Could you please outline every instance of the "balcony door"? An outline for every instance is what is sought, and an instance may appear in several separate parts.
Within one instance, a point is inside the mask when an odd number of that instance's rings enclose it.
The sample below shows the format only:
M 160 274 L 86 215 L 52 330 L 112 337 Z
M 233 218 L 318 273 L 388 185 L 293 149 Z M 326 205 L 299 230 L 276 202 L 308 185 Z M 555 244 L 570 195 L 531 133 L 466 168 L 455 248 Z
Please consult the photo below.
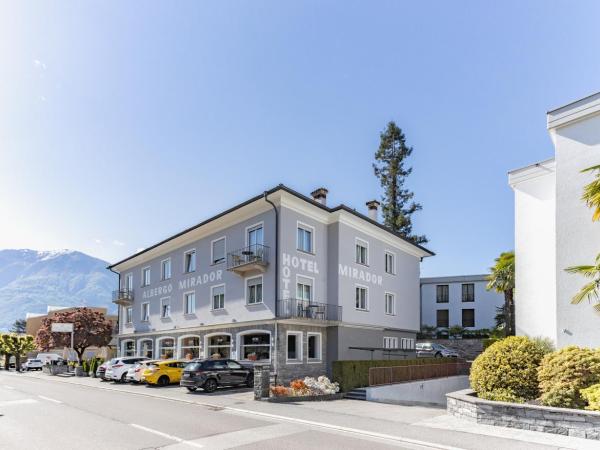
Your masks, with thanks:
M 252 248 L 257 248 L 257 246 L 262 246 L 264 241 L 263 229 L 263 225 L 258 225 L 248 229 L 248 245 Z
M 133 276 L 132 274 L 128 274 L 126 278 L 126 289 L 129 291 L 133 291 Z

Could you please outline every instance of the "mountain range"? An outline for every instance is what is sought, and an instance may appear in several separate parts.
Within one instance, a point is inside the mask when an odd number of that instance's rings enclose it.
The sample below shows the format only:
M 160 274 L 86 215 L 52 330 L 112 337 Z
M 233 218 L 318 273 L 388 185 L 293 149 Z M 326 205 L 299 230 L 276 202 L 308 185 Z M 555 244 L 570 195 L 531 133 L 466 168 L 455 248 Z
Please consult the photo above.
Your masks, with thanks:
M 25 318 L 27 313 L 46 313 L 48 306 L 96 306 L 107 307 L 113 314 L 116 310 L 111 301 L 111 291 L 117 287 L 117 276 L 106 269 L 107 262 L 78 251 L 70 250 L 48 251 L 40 251 L 25 249 L 0 250 L 0 330 L 8 330 L 17 319 Z

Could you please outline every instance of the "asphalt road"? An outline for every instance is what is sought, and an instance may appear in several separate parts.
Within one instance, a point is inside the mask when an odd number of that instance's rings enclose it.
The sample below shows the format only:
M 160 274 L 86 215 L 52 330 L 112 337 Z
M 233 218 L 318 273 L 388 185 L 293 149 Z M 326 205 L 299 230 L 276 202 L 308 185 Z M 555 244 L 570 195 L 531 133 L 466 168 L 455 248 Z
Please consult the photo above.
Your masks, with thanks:
M 56 383 L 14 375 L 3 375 L 0 380 L 0 448 L 5 449 L 142 449 L 188 449 L 199 448 L 214 449 L 229 448 L 252 449 L 302 449 L 318 447 L 347 450 L 368 448 L 374 450 L 393 448 L 415 449 L 432 448 L 417 445 L 388 442 L 368 436 L 360 436 L 298 424 L 233 413 L 219 408 L 105 390 L 101 390 L 65 383 Z

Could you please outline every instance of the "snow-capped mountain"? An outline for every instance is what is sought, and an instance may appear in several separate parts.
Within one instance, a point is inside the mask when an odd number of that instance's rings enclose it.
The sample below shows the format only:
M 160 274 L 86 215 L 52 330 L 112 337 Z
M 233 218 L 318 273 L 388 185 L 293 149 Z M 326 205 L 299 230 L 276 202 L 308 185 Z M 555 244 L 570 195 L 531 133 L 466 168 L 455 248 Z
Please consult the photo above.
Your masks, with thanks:
M 111 301 L 111 291 L 117 287 L 117 276 L 106 269 L 108 263 L 80 252 L 71 250 L 47 251 L 39 251 L 24 249 L 16 250 L 0 250 L 0 330 L 9 329 L 16 319 L 25 318 L 26 313 L 45 313 L 48 305 L 73 306 L 106 306 L 110 312 L 115 312 L 115 308 Z

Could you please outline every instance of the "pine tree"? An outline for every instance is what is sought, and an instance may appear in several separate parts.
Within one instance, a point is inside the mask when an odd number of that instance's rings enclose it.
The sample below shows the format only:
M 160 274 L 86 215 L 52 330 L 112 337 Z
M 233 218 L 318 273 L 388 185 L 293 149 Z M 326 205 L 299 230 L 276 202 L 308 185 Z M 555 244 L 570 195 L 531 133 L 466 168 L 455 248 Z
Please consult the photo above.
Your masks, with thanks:
M 412 226 L 411 217 L 413 213 L 422 209 L 421 205 L 413 201 L 414 193 L 404 187 L 406 179 L 412 172 L 412 168 L 405 166 L 406 159 L 412 154 L 413 148 L 406 145 L 405 134 L 392 120 L 380 135 L 380 146 L 375 154 L 374 173 L 379 179 L 384 191 L 382 199 L 382 212 L 385 225 L 415 243 L 420 244 L 428 242 L 426 236 L 412 234 Z

